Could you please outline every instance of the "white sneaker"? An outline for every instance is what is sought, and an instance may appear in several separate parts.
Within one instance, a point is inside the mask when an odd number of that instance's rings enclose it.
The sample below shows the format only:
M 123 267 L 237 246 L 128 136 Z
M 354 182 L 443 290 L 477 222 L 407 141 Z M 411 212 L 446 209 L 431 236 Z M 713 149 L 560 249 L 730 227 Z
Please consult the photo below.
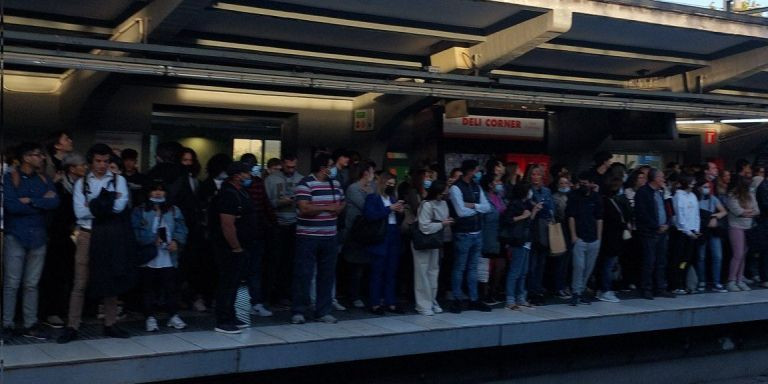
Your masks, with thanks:
M 194 301 L 192 306 L 196 311 L 201 312 L 206 312 L 208 309 L 205 304 L 203 299 L 202 298 L 198 298 L 198 299 Z
M 150 316 L 146 318 L 145 323 L 145 330 L 148 332 L 154 332 L 159 331 L 159 327 L 156 318 L 152 316 Z
M 267 309 L 265 308 L 263 304 L 255 304 L 251 309 L 250 313 L 257 316 L 262 317 L 269 317 L 273 315 L 273 313 Z
M 433 304 L 432 311 L 436 314 L 442 313 L 444 312 L 442 308 L 437 304 Z
M 697 291 L 697 292 L 701 293 L 706 291 L 706 284 L 705 282 L 701 282 L 698 284 Z
M 743 281 L 741 281 L 736 284 L 740 290 L 741 289 L 743 291 L 751 291 L 751 288 Z
M 598 300 L 606 302 L 616 303 L 620 302 L 620 299 L 618 299 L 613 291 L 607 291 L 598 296 Z
M 726 288 L 729 292 L 740 292 L 741 290 L 737 285 L 735 281 L 729 281 Z
M 347 308 L 342 305 L 336 301 L 333 301 L 332 305 L 335 310 L 340 311 L 346 311 Z
M 329 314 L 315 319 L 315 321 L 330 324 L 334 324 L 338 322 L 338 320 L 333 316 Z
M 751 279 L 744 277 L 742 277 L 741 282 L 746 283 L 746 284 L 751 285 L 755 283 L 755 281 Z
M 715 284 L 713 287 L 713 291 L 720 293 L 724 293 L 728 292 L 728 290 L 724 288 L 722 284 Z
M 362 300 L 358 299 L 353 302 L 353 306 L 356 308 L 365 308 L 365 304 Z
M 166 325 L 169 327 L 179 330 L 184 329 L 188 326 L 187 325 L 178 315 L 173 315 L 168 321 Z
M 676 295 L 685 295 L 689 293 L 684 289 L 677 289 L 672 292 Z

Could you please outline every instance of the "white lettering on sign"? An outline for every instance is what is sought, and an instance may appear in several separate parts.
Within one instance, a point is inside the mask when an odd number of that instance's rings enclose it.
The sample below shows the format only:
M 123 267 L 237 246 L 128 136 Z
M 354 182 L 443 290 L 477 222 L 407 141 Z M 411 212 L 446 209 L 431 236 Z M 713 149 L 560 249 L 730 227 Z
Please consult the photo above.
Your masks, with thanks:
M 481 116 L 471 115 L 466 117 L 452 118 L 446 118 L 444 114 L 443 119 L 443 133 L 445 137 L 471 138 L 513 140 L 533 140 L 538 141 L 543 140 L 545 119 L 518 118 L 491 116 Z

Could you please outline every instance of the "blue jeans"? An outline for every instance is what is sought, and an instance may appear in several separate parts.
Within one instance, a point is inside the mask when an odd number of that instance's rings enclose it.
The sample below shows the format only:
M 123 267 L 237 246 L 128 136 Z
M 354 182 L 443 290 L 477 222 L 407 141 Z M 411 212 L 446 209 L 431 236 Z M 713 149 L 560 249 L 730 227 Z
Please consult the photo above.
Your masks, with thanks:
M 528 289 L 533 295 L 542 295 L 545 293 L 544 282 L 544 277 L 547 259 L 549 256 L 549 249 L 533 242 L 529 257 L 529 266 Z
M 515 246 L 509 248 L 510 255 L 506 286 L 507 305 L 526 303 L 526 278 L 529 266 L 529 256 L 530 250 L 521 246 Z
M 263 303 L 262 286 L 263 282 L 262 277 L 262 263 L 264 256 L 264 244 L 260 241 L 255 241 L 245 247 L 248 253 L 247 262 L 247 271 L 246 280 L 250 297 L 250 304 L 254 305 Z
M 462 300 L 462 283 L 464 279 L 464 275 L 466 272 L 466 283 L 470 300 L 473 301 L 478 301 L 477 278 L 477 270 L 478 260 L 481 255 L 482 249 L 482 239 L 481 234 L 456 233 L 454 236 L 454 261 L 451 284 L 452 292 L 455 300 Z
M 38 284 L 43 269 L 46 251 L 46 244 L 32 250 L 26 248 L 12 235 L 6 233 L 4 246 L 3 301 L 3 327 L 13 327 L 19 287 L 23 288 L 22 302 L 23 324 L 25 328 L 31 327 L 37 322 L 38 300 Z
M 315 268 L 317 269 L 316 287 L 317 297 L 315 308 L 315 317 L 321 317 L 331 313 L 332 291 L 335 279 L 337 252 L 337 244 L 336 236 L 296 236 L 296 253 L 294 263 L 292 313 L 304 315 L 308 310 L 310 302 L 310 286 Z
M 572 278 L 572 291 L 574 295 L 581 295 L 585 289 L 588 280 L 594 268 L 600 247 L 601 242 L 597 240 L 588 243 L 578 239 L 574 244 L 572 250 L 573 265 Z
M 601 283 L 603 292 L 612 291 L 613 275 L 613 271 L 618 261 L 618 256 L 606 256 L 603 261 L 602 276 Z
M 702 241 L 698 244 L 698 257 L 696 265 L 696 270 L 699 281 L 698 283 L 707 282 L 706 264 L 707 252 L 707 248 L 709 249 L 711 260 L 711 268 L 712 284 L 721 284 L 721 277 L 723 254 L 722 239 L 718 236 L 709 236 L 709 238 Z
M 399 258 L 401 248 L 399 238 L 399 227 L 395 224 L 390 224 L 387 228 L 387 233 L 385 239 L 385 253 L 380 255 L 374 253 L 371 265 L 370 288 L 370 304 L 375 307 L 381 305 L 383 300 L 383 304 L 387 306 L 392 306 L 396 305 L 396 281 Z

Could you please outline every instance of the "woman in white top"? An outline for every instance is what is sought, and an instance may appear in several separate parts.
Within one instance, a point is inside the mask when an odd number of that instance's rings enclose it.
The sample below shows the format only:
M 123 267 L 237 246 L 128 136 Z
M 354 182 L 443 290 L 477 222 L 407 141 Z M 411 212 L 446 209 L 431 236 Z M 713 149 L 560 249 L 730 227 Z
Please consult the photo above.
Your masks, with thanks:
M 440 254 L 442 249 L 417 250 L 412 248 L 414 267 L 414 292 L 417 312 L 423 315 L 430 316 L 443 311 L 437 301 L 437 295 Z M 420 205 L 418 211 L 418 227 L 421 232 L 428 235 L 443 231 L 443 239 L 447 242 L 450 238 L 450 227 L 454 220 L 450 218 L 447 202 L 443 199 L 447 186 L 444 181 L 438 180 L 431 183 L 426 196 Z
M 686 283 L 687 267 L 693 259 L 695 249 L 696 241 L 701 235 L 700 228 L 699 201 L 693 190 L 695 185 L 693 177 L 689 175 L 681 175 L 679 179 L 680 186 L 675 193 L 673 199 L 673 205 L 675 214 L 674 219 L 674 223 L 677 229 L 675 240 L 675 250 L 670 256 L 670 264 L 674 269 L 674 274 L 671 281 L 676 289 L 673 293 L 680 294 L 687 294 Z

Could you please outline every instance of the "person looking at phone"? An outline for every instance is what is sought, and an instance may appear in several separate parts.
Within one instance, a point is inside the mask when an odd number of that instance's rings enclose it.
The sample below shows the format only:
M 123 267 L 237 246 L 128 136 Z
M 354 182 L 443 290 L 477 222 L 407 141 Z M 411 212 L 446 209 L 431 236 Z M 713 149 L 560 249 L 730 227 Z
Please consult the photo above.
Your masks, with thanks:
M 186 323 L 180 318 L 178 305 L 179 299 L 177 282 L 179 251 L 186 242 L 188 231 L 181 210 L 167 202 L 164 182 L 160 179 L 152 181 L 146 193 L 147 197 L 142 205 L 134 209 L 132 217 L 132 223 L 138 244 L 142 246 L 154 246 L 155 257 L 140 267 L 140 276 L 143 295 L 143 310 L 145 317 L 145 331 L 150 332 L 160 331 L 157 320 L 158 309 L 155 304 L 160 297 L 164 297 L 165 311 L 171 316 L 165 325 L 177 329 L 186 329 Z

